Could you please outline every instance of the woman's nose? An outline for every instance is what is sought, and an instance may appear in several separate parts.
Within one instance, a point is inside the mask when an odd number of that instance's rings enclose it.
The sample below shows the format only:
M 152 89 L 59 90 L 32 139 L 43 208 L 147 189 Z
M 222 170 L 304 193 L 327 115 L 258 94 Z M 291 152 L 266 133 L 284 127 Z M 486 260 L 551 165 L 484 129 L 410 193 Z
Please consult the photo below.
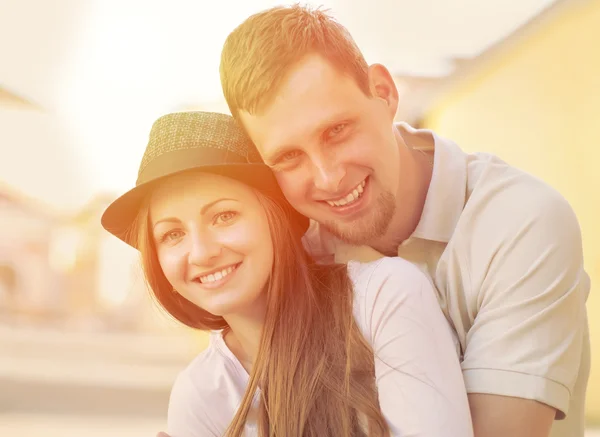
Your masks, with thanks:
M 197 265 L 210 265 L 213 261 L 216 258 L 221 254 L 222 246 L 210 232 L 199 230 L 191 231 L 191 245 L 188 257 L 189 257 L 189 263 Z

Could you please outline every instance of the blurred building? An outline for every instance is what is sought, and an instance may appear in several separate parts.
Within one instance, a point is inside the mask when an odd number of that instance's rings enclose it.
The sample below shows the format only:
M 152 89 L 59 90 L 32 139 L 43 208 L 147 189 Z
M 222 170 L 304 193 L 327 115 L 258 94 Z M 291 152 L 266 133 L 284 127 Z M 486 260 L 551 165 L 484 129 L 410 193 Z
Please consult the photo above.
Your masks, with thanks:
M 47 318 L 58 317 L 64 310 L 64 296 L 61 291 L 63 286 L 61 275 L 50 267 L 48 258 L 53 232 L 61 219 L 48 208 L 22 195 L 15 190 L 5 185 L 0 185 L 0 310 L 3 318 Z
M 5 322 L 19 324 L 41 324 L 78 330 L 123 331 L 162 331 L 171 327 L 174 323 L 162 314 L 151 300 L 141 271 L 137 252 L 106 232 L 100 225 L 100 216 L 113 197 L 97 196 L 74 215 L 61 215 L 42 203 L 28 198 L 7 185 L 0 185 L 0 315 Z

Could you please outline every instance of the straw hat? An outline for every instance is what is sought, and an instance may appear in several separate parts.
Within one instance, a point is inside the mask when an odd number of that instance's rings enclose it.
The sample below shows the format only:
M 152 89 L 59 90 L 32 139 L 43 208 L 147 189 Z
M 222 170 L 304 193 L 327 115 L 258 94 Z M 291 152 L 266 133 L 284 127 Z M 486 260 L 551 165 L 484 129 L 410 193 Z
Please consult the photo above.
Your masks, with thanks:
M 107 208 L 101 219 L 102 226 L 109 232 L 135 248 L 129 229 L 136 218 L 142 203 L 156 185 L 166 178 L 188 171 L 198 171 L 225 176 L 239 181 L 257 189 L 275 200 L 284 207 L 295 230 L 299 236 L 303 235 L 309 224 L 308 219 L 294 210 L 285 199 L 270 168 L 263 163 L 254 145 L 233 117 L 225 114 L 206 112 L 179 112 L 162 116 L 153 124 L 146 149 L 141 162 L 135 187 L 118 198 Z

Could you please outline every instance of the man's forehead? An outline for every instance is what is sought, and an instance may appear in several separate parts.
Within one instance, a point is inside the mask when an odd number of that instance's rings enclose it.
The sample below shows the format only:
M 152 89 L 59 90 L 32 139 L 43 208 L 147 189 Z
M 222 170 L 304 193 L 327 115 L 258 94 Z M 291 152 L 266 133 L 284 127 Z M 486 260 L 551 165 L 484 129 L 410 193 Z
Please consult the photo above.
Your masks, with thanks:
M 285 141 L 287 130 L 285 126 L 275 120 L 271 120 L 263 115 L 257 114 L 251 114 L 245 111 L 240 111 L 239 117 L 245 129 L 262 157 L 264 158 L 266 153 L 268 153 L 284 141 Z
M 241 121 L 261 152 L 265 150 L 279 147 L 291 141 L 298 141 L 294 138 L 314 134 L 325 124 L 334 122 L 341 117 L 343 112 L 351 110 L 361 105 L 366 96 L 352 77 L 339 71 L 328 62 L 317 55 L 310 55 L 296 65 L 276 87 L 275 94 L 270 98 L 253 114 L 243 110 L 239 113 Z

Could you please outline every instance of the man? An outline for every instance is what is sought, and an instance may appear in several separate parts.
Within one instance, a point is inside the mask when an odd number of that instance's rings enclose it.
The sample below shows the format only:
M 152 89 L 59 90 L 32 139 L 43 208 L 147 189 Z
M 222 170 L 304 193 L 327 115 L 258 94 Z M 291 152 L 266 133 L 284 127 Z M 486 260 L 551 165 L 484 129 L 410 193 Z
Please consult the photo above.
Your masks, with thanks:
M 382 256 L 401 256 L 420 266 L 436 284 L 440 305 L 455 331 L 476 437 L 584 436 L 584 399 L 590 364 L 586 304 L 590 281 L 583 268 L 581 237 L 577 221 L 567 202 L 548 185 L 488 154 L 465 154 L 455 144 L 429 131 L 394 123 L 399 95 L 389 71 L 381 64 L 368 65 L 346 29 L 324 13 L 296 6 L 274 8 L 250 17 L 229 35 L 222 52 L 221 77 L 224 93 L 233 116 L 244 126 L 267 164 L 274 169 L 284 194 L 296 209 L 315 221 L 305 238 L 307 248 L 319 257 L 334 254 L 338 261 L 356 260 L 369 261 Z

